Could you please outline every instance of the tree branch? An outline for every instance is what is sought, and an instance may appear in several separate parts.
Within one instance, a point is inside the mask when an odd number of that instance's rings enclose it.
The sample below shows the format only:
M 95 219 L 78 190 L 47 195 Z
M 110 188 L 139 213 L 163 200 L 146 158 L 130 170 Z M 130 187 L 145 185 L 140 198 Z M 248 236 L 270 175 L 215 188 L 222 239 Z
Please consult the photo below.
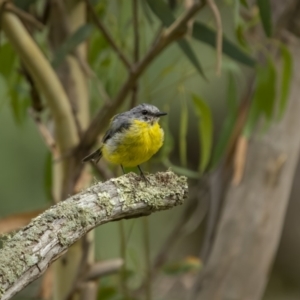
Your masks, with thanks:
M 187 29 L 187 22 L 203 7 L 205 2 L 196 1 L 190 8 L 169 27 L 163 30 L 152 46 L 142 59 L 134 66 L 125 82 L 113 100 L 109 103 L 105 103 L 103 107 L 97 113 L 84 134 L 79 145 L 76 150 L 76 155 L 79 162 L 85 154 L 90 150 L 96 140 L 98 135 L 103 131 L 109 120 L 117 110 L 120 105 L 126 98 L 128 94 L 135 84 L 140 76 L 154 59 L 173 41 L 182 37 L 185 33 Z M 78 177 L 78 174 L 74 175 Z
M 139 60 L 139 30 L 138 25 L 139 27 L 138 20 L 138 0 L 132 0 L 132 7 L 133 23 L 134 43 L 134 48 L 133 55 L 134 63 L 137 63 Z M 137 82 L 132 89 L 132 94 L 130 106 L 131 108 L 135 106 L 137 103 L 138 96 L 137 98 L 138 91 L 138 87 Z
M 97 262 L 92 266 L 91 267 L 86 276 L 84 279 L 86 281 L 98 279 L 100 277 L 112 274 L 120 270 L 124 262 L 121 258 L 117 258 L 115 259 L 107 260 L 99 262 Z
M 221 15 L 219 10 L 214 0 L 206 0 L 206 1 L 212 12 L 214 16 L 216 24 L 217 31 L 216 40 L 216 49 L 217 55 L 216 72 L 219 77 L 221 75 L 222 59 L 222 46 L 223 40 L 222 42 L 223 31 L 222 26 Z
M 73 244 L 95 227 L 108 222 L 119 220 L 123 218 L 132 218 L 151 214 L 153 212 L 170 208 L 182 204 L 187 195 L 187 183 L 185 177 L 178 177 L 172 171 L 147 176 L 150 184 L 146 184 L 138 175 L 131 173 L 104 183 L 99 183 L 72 197 L 52 207 L 36 218 L 31 223 L 5 242 L 3 247 L 0 251 L 0 300 L 7 300 L 31 282 L 43 274 L 52 262 L 61 256 Z
M 19 55 L 26 68 L 34 80 L 39 90 L 45 97 L 52 114 L 55 121 L 56 129 L 59 128 L 56 133 L 60 150 L 64 153 L 69 150 L 72 145 L 75 146 L 78 140 L 75 123 L 72 114 L 70 104 L 61 84 L 50 64 L 44 56 L 32 38 L 26 30 L 18 18 L 10 12 L 4 11 L 2 17 L 2 26 L 7 37 L 16 51 Z M 0 4 L 3 2 L 0 0 Z
M 271 126 L 267 133 L 261 136 L 259 129 L 252 139 L 248 149 L 245 173 L 243 179 L 239 185 L 231 185 L 227 191 L 223 208 L 216 232 L 216 237 L 205 268 L 198 276 L 193 293 L 189 299 L 246 299 L 257 300 L 262 298 L 268 279 L 273 259 L 280 239 L 283 223 L 299 155 L 300 145 L 299 127 L 300 123 L 299 115 L 300 111 L 300 104 L 298 100 L 300 76 L 298 72 L 294 72 L 287 110 L 282 121 Z M 286 42 L 290 47 L 293 57 L 293 66 L 295 71 L 300 68 L 300 60 L 298 54 L 300 42 L 296 40 Z
M 117 54 L 127 69 L 130 70 L 131 68 L 131 64 L 125 55 L 117 45 L 104 25 L 99 19 L 90 1 L 91 0 L 85 0 L 88 10 L 95 24 L 101 32 L 105 38 Z
M 45 28 L 44 24 L 40 22 L 40 21 L 30 14 L 25 11 L 21 9 L 20 9 L 11 3 L 7 2 L 5 5 L 5 9 L 10 12 L 14 13 L 16 15 L 22 20 L 27 23 L 33 26 L 37 29 L 41 31 L 42 30 Z

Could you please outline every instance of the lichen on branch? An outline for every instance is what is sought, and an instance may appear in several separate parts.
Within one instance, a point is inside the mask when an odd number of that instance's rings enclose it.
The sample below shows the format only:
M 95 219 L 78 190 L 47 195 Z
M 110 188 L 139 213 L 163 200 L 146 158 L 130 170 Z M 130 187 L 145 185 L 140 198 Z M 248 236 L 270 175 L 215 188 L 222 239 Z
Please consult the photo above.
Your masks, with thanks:
M 52 207 L 37 217 L 28 225 L 6 240 L 3 247 L 0 251 L 0 298 L 4 300 L 10 298 L 28 284 L 43 274 L 50 264 L 59 257 L 75 242 L 92 229 L 102 224 L 124 218 L 131 218 L 150 214 L 156 211 L 167 209 L 182 204 L 187 195 L 188 188 L 186 178 L 176 176 L 172 171 L 147 175 L 148 183 L 144 182 L 139 175 L 131 173 L 118 178 L 115 178 L 103 183 L 100 182 Z

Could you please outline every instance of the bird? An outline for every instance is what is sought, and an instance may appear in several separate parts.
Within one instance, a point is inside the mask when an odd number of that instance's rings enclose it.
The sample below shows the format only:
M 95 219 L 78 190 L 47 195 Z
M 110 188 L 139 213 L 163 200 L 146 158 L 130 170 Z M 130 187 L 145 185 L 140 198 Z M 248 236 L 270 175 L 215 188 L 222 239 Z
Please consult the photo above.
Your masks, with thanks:
M 140 166 L 143 163 L 147 161 L 162 147 L 164 139 L 164 132 L 159 123 L 160 117 L 167 115 L 167 113 L 161 111 L 155 106 L 147 103 L 143 103 L 127 111 L 116 115 L 111 120 L 109 127 L 103 138 L 100 146 L 97 150 L 85 157 L 82 161 L 85 162 L 92 161 L 96 163 L 103 157 L 109 162 L 115 164 L 120 165 L 124 174 L 125 174 L 124 167 L 138 167 L 141 176 L 146 182 L 147 180 Z

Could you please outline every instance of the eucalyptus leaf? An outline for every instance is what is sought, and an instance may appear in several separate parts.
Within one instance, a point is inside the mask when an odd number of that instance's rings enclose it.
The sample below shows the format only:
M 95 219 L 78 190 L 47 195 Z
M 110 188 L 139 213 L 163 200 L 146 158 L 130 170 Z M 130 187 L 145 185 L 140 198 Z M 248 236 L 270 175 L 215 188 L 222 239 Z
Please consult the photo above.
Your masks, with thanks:
M 238 111 L 238 105 L 237 90 L 233 74 L 231 72 L 229 75 L 229 79 L 227 95 L 227 103 L 228 113 L 224 122 L 222 125 L 221 133 L 220 134 L 216 145 L 213 150 L 211 162 L 211 168 L 215 168 L 218 164 L 225 153 L 227 149 L 230 138 L 234 128 L 235 123 L 237 119 Z
M 175 20 L 175 18 L 171 10 L 167 4 L 164 1 L 160 0 L 146 0 L 150 8 L 154 14 L 158 17 L 165 27 L 167 27 L 171 25 Z
M 230 41 L 225 37 L 223 35 L 223 46 L 222 50 L 224 54 L 228 55 L 231 58 L 241 63 L 250 67 L 254 67 L 256 63 L 254 59 L 241 49 Z M 193 31 L 193 35 L 192 33 L 193 38 L 194 38 L 199 41 L 207 44 L 215 48 L 216 42 L 216 31 L 212 29 L 205 24 L 197 21 L 198 22 L 194 22 Z
M 279 118 L 280 120 L 283 116 L 287 106 L 288 97 L 290 89 L 291 80 L 293 71 L 293 59 L 291 54 L 289 50 L 285 45 L 281 44 L 281 56 L 282 60 L 281 81 L 281 86 L 279 104 Z
M 14 5 L 19 8 L 23 10 L 28 11 L 28 10 L 32 4 L 34 4 L 39 0 L 13 0 Z
M 212 144 L 213 128 L 213 124 L 212 120 L 211 111 L 209 107 L 205 102 L 205 101 L 198 96 L 193 93 L 192 97 L 195 109 L 199 117 L 199 139 L 201 143 L 201 147 L 200 162 L 199 170 L 203 173 L 205 171 L 210 159 L 211 153 Z
M 276 96 L 276 70 L 273 62 L 271 58 L 267 56 L 267 64 L 264 66 L 258 66 L 256 70 L 256 79 L 255 90 L 253 98 L 250 109 L 249 115 L 244 129 L 244 134 L 249 138 L 257 122 L 261 116 L 264 116 L 266 120 L 269 124 L 273 116 L 275 100 Z
M 244 7 L 249 8 L 249 6 L 247 2 L 247 0 L 240 0 L 240 2 Z
M 89 24 L 85 24 L 80 27 L 56 50 L 52 63 L 53 67 L 55 68 L 59 66 L 64 60 L 66 56 L 70 53 L 80 44 L 84 41 L 91 35 L 92 29 L 93 27 Z
M 160 20 L 165 27 L 169 26 L 176 20 L 170 8 L 164 1 L 158 0 L 147 0 L 147 2 L 150 8 L 153 12 Z M 205 77 L 202 66 L 201 65 L 197 57 L 192 48 L 186 39 L 183 38 L 178 41 L 177 42 L 180 48 L 193 65 L 197 70 L 201 76 Z
M 12 75 L 14 64 L 15 66 L 16 58 L 16 54 L 12 47 L 10 43 L 6 43 L 0 47 L 0 62 L 1 60 L 0 67 L 0 72 L 6 80 Z
M 159 152 L 160 156 L 162 160 L 168 157 L 170 157 L 169 156 L 174 148 L 174 139 L 169 128 L 167 118 L 163 118 L 161 122 L 164 129 L 165 134 L 164 135 L 164 141 L 163 146 Z
M 164 158 L 162 161 L 162 162 L 167 168 L 171 168 L 175 173 L 188 177 L 188 178 L 199 179 L 201 175 L 200 173 L 194 171 L 187 168 L 182 167 L 172 164 L 168 158 Z
M 187 141 L 188 121 L 188 111 L 187 104 L 185 100 L 183 94 L 181 104 L 180 120 L 179 127 L 179 145 L 180 161 L 182 166 L 185 167 L 187 166 Z M 185 93 L 184 89 L 181 93 Z
M 269 38 L 270 36 L 271 38 L 273 29 L 272 26 L 272 22 L 271 9 L 270 0 L 257 0 L 256 2 L 259 9 L 260 15 L 260 16 L 265 33 Z

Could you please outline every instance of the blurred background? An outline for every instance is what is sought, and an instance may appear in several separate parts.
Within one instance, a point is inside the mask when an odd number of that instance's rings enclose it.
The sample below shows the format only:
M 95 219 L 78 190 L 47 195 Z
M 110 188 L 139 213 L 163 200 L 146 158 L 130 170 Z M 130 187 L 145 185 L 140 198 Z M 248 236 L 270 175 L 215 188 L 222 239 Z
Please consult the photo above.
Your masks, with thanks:
M 299 194 L 297 181 L 300 171 L 296 170 L 299 144 L 295 142 L 292 149 L 288 141 L 298 141 L 295 134 L 298 122 L 288 123 L 297 112 L 297 95 L 299 78 L 295 71 L 300 59 L 295 54 L 298 48 L 300 7 L 298 1 L 256 0 L 181 1 L 147 0 L 80 0 L 15 0 L 7 3 L 1 2 L 2 20 L 0 55 L 0 135 L 1 139 L 0 172 L 0 231 L 3 240 L 50 206 L 91 185 L 96 180 L 104 180 L 121 175 L 119 168 L 102 161 L 96 166 L 81 164 L 81 159 L 99 144 L 111 117 L 140 103 L 152 103 L 169 114 L 160 122 L 165 132 L 165 142 L 160 152 L 142 167 L 150 173 L 170 169 L 177 174 L 187 176 L 189 183 L 189 198 L 183 206 L 141 218 L 102 225 L 85 238 L 93 241 L 87 250 L 75 244 L 66 256 L 68 263 L 63 265 L 59 260 L 39 279 L 12 299 L 165 299 L 195 299 L 300 299 L 299 224 Z M 214 241 L 221 239 L 224 214 L 229 220 L 239 210 L 226 212 L 227 198 L 232 189 L 244 188 L 239 200 L 249 201 L 246 190 L 253 188 L 247 177 L 256 178 L 261 187 L 259 203 L 267 203 L 261 208 L 254 204 L 247 212 L 254 220 L 264 209 L 271 214 L 269 224 L 246 224 L 253 232 L 240 232 L 252 248 L 257 243 L 259 260 L 255 261 L 252 257 L 232 275 L 230 266 L 222 275 L 234 281 L 236 274 L 241 274 L 238 290 L 250 283 L 246 275 L 258 272 L 263 284 L 253 284 L 258 293 L 246 297 L 240 292 L 234 293 L 236 298 L 228 298 L 226 288 L 211 281 L 211 290 L 222 290 L 217 298 L 203 291 L 201 275 L 209 281 L 221 265 L 226 263 L 226 250 L 236 248 L 238 243 L 229 238 L 228 247 L 224 246 L 224 258 L 219 261 L 216 252 L 222 243 Z M 100 262 L 112 263 L 109 275 L 100 274 L 92 287 L 72 288 L 80 263 L 81 251 L 88 251 L 92 259 L 84 262 L 88 269 Z M 266 165 L 254 163 L 260 161 L 265 162 L 273 153 L 260 153 L 258 143 L 281 145 L 284 156 L 279 156 L 270 174 L 273 188 L 285 189 L 284 194 L 277 190 L 278 200 L 264 193 L 266 184 L 261 174 L 265 172 Z M 281 175 L 281 169 L 291 157 L 292 165 Z M 243 218 L 242 211 L 239 222 L 233 218 L 231 226 L 236 229 Z M 255 236 L 256 232 L 266 232 L 262 243 Z M 256 159 L 252 153 L 256 151 L 265 156 Z M 82 298 L 84 288 L 89 291 L 88 298 Z M 247 163 L 254 166 L 248 175 Z M 258 266 L 261 261 L 265 261 L 263 271 Z M 181 21 L 177 29 L 171 26 Z M 174 34 L 167 36 L 170 27 Z

